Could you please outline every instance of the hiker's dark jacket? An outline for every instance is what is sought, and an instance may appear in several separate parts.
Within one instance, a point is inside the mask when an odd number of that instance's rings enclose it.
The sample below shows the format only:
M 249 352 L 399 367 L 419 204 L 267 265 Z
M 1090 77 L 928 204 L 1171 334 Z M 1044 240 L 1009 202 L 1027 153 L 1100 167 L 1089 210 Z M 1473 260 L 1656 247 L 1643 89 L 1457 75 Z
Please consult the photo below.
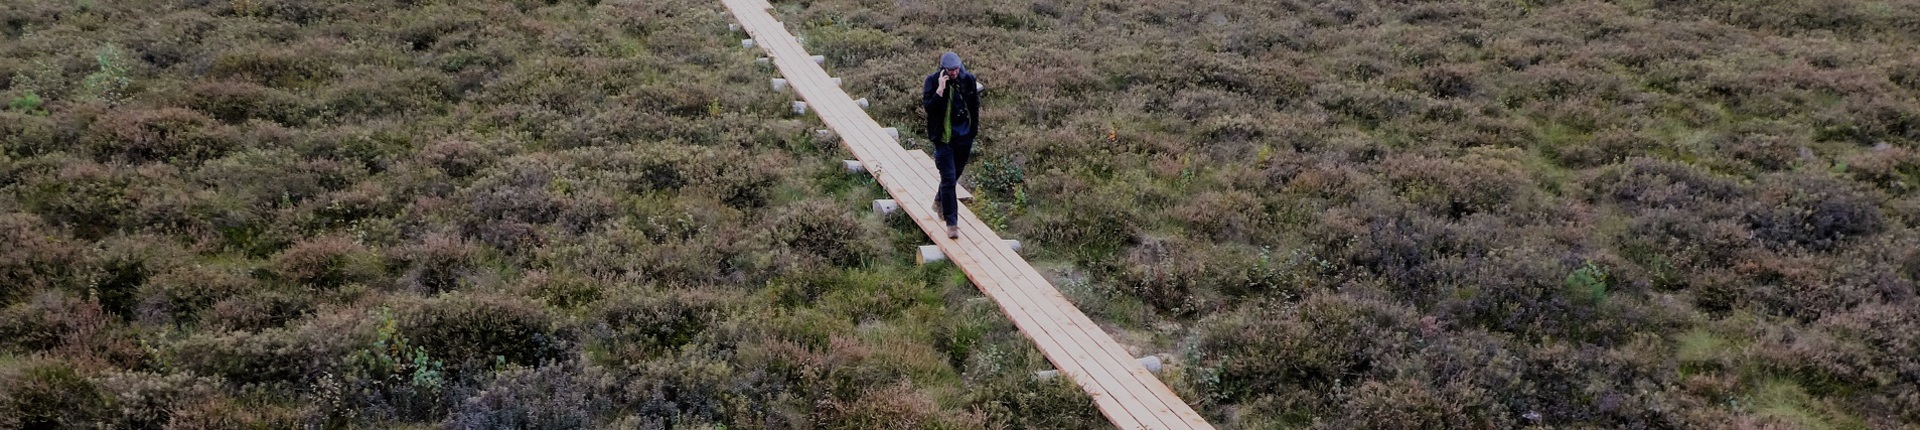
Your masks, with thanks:
M 938 80 L 939 72 L 926 76 L 923 88 L 922 104 L 927 114 L 925 128 L 929 140 L 938 144 L 946 144 L 946 115 L 948 115 L 949 97 L 960 97 L 951 101 L 955 115 L 952 119 L 954 137 L 976 136 L 980 128 L 979 119 L 979 100 L 975 77 L 963 69 L 958 77 L 949 79 L 944 95 L 936 95 L 935 91 L 939 85 Z

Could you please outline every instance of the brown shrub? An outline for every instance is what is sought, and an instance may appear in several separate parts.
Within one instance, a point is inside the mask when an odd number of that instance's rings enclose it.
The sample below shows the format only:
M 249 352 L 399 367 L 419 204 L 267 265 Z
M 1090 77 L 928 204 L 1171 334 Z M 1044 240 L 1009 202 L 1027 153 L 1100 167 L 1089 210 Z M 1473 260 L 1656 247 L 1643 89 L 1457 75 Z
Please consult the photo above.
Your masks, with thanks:
M 337 236 L 329 236 L 303 240 L 294 244 L 273 257 L 274 272 L 282 279 L 304 287 L 322 291 L 335 289 L 347 284 L 369 281 L 380 275 L 381 263 L 377 254 L 350 238 Z
M 195 321 L 198 313 L 209 310 L 220 300 L 249 293 L 258 286 L 256 282 L 235 270 L 207 265 L 191 264 L 176 267 L 154 275 L 141 285 L 139 291 L 138 315 L 141 321 L 155 324 L 184 323 Z
M 397 266 L 407 267 L 400 281 L 410 290 L 423 293 L 435 293 L 460 289 L 467 278 L 472 276 L 483 248 L 457 236 L 442 234 L 431 234 L 419 243 L 401 248 L 393 248 L 387 256 Z
M 212 77 L 246 81 L 278 88 L 305 88 L 323 84 L 335 75 L 326 58 L 310 50 L 274 49 L 251 47 L 236 49 L 219 54 L 208 67 L 207 72 Z
M 83 257 L 84 249 L 73 238 L 67 237 L 65 233 L 49 225 L 33 214 L 11 213 L 0 215 L 0 243 L 10 244 L 7 250 L 0 252 L 0 285 L 8 285 L 0 290 L 0 306 L 10 305 L 42 289 L 78 286 L 81 280 L 76 277 L 76 266 Z
M 113 112 L 91 125 L 82 142 L 97 160 L 124 160 L 135 163 L 159 161 L 181 161 L 189 163 L 218 158 L 237 145 L 238 137 L 233 131 L 198 111 L 179 108 L 162 108 L 158 109 Z
M 193 84 L 187 88 L 188 98 L 187 105 L 197 111 L 203 112 L 227 124 L 240 124 L 252 119 L 263 119 L 290 125 L 299 125 L 305 120 L 299 100 L 284 91 L 244 81 L 210 81 Z

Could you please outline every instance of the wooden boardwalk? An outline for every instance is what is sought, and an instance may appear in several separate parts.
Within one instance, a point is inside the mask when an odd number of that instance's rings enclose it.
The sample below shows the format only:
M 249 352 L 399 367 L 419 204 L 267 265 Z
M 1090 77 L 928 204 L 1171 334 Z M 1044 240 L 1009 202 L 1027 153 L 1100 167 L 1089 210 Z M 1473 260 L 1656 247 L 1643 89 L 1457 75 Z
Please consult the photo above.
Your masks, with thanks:
M 797 93 L 898 203 L 900 207 L 968 277 L 984 294 L 991 298 L 1054 365 L 1088 393 L 1104 416 L 1121 429 L 1212 429 L 1211 425 L 1064 297 L 1054 286 L 962 204 L 960 239 L 946 239 L 944 223 L 931 207 L 939 176 L 930 159 L 915 156 L 887 133 L 813 61 L 793 35 L 770 14 L 765 0 L 722 0 Z M 921 76 L 902 76 L 917 85 Z

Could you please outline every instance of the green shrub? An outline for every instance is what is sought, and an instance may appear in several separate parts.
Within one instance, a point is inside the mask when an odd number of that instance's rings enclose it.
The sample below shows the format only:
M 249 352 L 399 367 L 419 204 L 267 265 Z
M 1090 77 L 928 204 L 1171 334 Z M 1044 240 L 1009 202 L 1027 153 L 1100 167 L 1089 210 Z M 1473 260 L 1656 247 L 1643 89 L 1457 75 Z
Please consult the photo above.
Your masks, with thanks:
M 589 427 L 595 423 L 595 417 L 602 416 L 612 409 L 609 397 L 617 380 L 595 367 L 557 363 L 536 368 L 513 367 L 496 372 L 474 393 L 461 400 L 458 406 L 448 414 L 442 425 L 447 428 L 460 429 L 484 428 L 489 429 L 572 429 Z
M 252 47 L 236 49 L 218 54 L 207 69 L 208 75 L 218 78 L 241 80 L 278 88 L 306 88 L 321 85 L 334 77 L 335 73 L 325 57 L 310 51 L 298 51 L 291 49 L 271 49 Z
M 28 185 L 22 198 L 23 206 L 41 216 L 44 220 L 68 229 L 81 239 L 91 240 L 100 238 L 120 229 L 133 208 L 133 203 L 127 195 L 129 184 L 124 174 L 110 167 L 91 163 L 77 163 L 63 166 L 53 178 L 47 178 Z
M 875 238 L 882 237 L 877 227 L 853 217 L 847 210 L 819 201 L 808 201 L 781 208 L 769 217 L 763 227 L 775 242 L 800 255 L 818 258 L 835 267 L 855 267 L 871 261 L 877 256 L 883 245 L 875 242 Z
M 187 264 L 155 274 L 139 287 L 138 313 L 141 321 L 153 323 L 171 323 L 182 324 L 196 321 L 201 313 L 211 311 L 214 304 L 225 298 L 241 296 L 252 291 L 259 286 L 255 281 L 237 270 L 205 264 Z
M 194 373 L 219 377 L 237 384 L 270 384 L 308 381 L 326 367 L 326 363 L 313 361 L 302 350 L 307 347 L 292 329 L 275 328 L 258 331 L 203 332 L 172 343 L 168 360 L 174 366 Z
M 399 332 L 433 356 L 444 360 L 451 377 L 466 377 L 488 368 L 498 361 L 522 366 L 537 366 L 567 359 L 575 349 L 573 334 L 559 327 L 545 309 L 503 296 L 461 294 L 444 296 L 414 303 L 398 310 Z
M 742 299 L 734 294 L 696 289 L 682 289 L 664 290 L 645 289 L 617 294 L 597 304 L 591 312 L 594 316 L 592 330 L 598 348 L 604 348 L 619 356 L 655 357 L 672 354 L 682 347 L 697 340 Z
M 110 407 L 105 424 L 118 428 L 161 428 L 179 424 L 174 421 L 190 405 L 216 398 L 223 392 L 222 381 L 216 378 L 201 377 L 190 373 L 163 374 L 135 371 L 114 371 L 105 374 L 95 379 L 95 383 L 102 393 L 108 394 Z
M 68 428 L 92 425 L 109 412 L 109 395 L 73 365 L 66 362 L 36 360 L 0 372 L 0 400 L 0 417 L 0 424 L 7 424 L 21 428 Z

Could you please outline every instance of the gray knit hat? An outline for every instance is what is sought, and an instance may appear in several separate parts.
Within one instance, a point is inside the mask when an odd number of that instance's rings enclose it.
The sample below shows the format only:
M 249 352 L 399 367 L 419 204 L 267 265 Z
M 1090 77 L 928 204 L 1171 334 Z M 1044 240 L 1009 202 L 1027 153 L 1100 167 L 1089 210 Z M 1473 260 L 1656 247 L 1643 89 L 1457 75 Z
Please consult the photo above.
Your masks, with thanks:
M 940 67 L 943 69 L 960 69 L 964 70 L 960 57 L 954 52 L 949 51 L 942 54 L 940 58 Z

